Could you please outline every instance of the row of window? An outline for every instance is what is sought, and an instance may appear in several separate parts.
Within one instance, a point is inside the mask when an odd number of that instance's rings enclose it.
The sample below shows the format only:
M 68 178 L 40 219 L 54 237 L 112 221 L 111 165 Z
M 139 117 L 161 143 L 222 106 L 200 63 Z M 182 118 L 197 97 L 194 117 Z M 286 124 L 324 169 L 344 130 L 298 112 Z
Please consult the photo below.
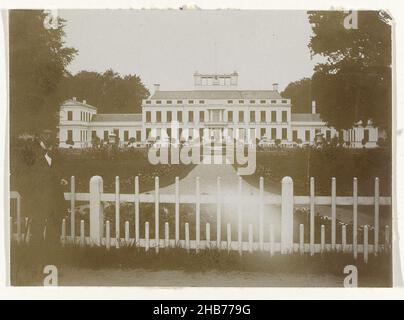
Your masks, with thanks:
M 81 111 L 80 112 L 80 121 L 83 121 L 90 122 L 91 118 L 91 114 L 89 112 Z M 73 119 L 73 111 L 68 111 L 67 114 L 67 119 L 68 121 L 72 121 Z
M 237 102 L 239 103 L 237 104 L 246 104 L 246 100 L 249 104 L 256 104 L 257 100 L 247 100 L 242 99 L 238 100 L 229 99 L 228 101 L 227 99 L 227 104 L 233 104 Z M 263 99 L 258 101 L 261 104 L 266 104 L 270 101 L 271 104 L 275 104 L 278 103 L 278 100 L 268 100 Z M 193 104 L 197 103 L 201 104 L 205 104 L 205 100 L 187 100 L 188 104 Z M 175 100 L 176 104 L 183 104 L 185 100 Z M 166 100 L 165 103 L 168 104 L 173 104 L 173 100 Z M 282 104 L 286 104 L 289 100 L 283 99 L 281 101 Z M 162 100 L 155 100 L 156 105 L 157 104 L 162 104 Z M 150 100 L 146 100 L 146 104 L 150 104 L 153 102 Z
M 280 138 L 283 140 L 287 140 L 287 128 L 281 128 L 281 137 L 277 137 L 277 132 L 276 128 L 270 128 L 269 133 L 266 128 L 260 128 L 260 136 L 261 138 L 265 136 L 270 139 L 274 140 Z M 188 130 L 188 134 L 189 138 L 194 137 L 194 132 L 198 131 L 200 137 L 204 136 L 204 130 L 210 130 L 201 128 L 197 129 L 190 128 L 184 130 Z M 88 141 L 88 136 L 86 130 L 80 130 L 80 141 Z M 240 128 L 239 131 L 239 138 L 244 139 L 248 129 Z M 124 141 L 126 142 L 130 140 L 129 134 L 129 130 L 123 130 Z M 108 130 L 104 130 L 103 135 L 103 140 L 108 142 L 110 131 Z M 73 130 L 67 130 L 67 137 L 68 141 L 73 141 Z M 311 134 L 310 130 L 305 130 L 305 134 L 304 141 L 310 141 Z M 296 142 L 298 139 L 298 131 L 293 129 L 292 134 L 292 140 Z M 331 140 L 331 130 L 326 130 L 325 135 L 326 140 Z M 141 141 L 141 131 L 137 129 L 136 134 L 136 141 Z M 227 132 L 227 137 L 233 137 L 233 129 L 228 127 Z M 172 132 L 170 127 L 164 130 L 166 130 L 168 137 L 172 138 Z M 255 138 L 255 128 L 249 128 L 251 137 Z M 94 129 L 91 134 L 92 140 L 97 138 L 97 133 Z M 162 129 L 157 129 L 156 137 L 160 139 L 161 135 Z M 152 128 L 146 128 L 146 136 L 150 137 L 151 132 Z M 120 135 L 119 129 L 114 129 L 113 132 L 118 138 Z M 181 136 L 183 132 L 183 128 L 179 128 L 179 136 Z M 315 134 L 320 133 L 320 129 L 315 129 Z
M 182 137 L 185 130 L 185 135 L 188 134 L 188 138 L 192 139 L 192 138 L 196 137 L 197 131 L 200 138 L 205 136 L 204 132 L 208 132 L 209 129 L 203 128 L 198 129 L 190 128 L 186 129 L 178 128 L 178 136 Z M 287 133 L 287 128 L 282 128 L 280 137 L 277 136 L 277 132 L 276 128 L 271 128 L 269 132 L 270 134 L 268 138 L 273 139 L 277 139 L 279 138 L 283 140 L 288 140 Z M 245 139 L 248 129 L 250 133 L 250 139 L 255 139 L 256 137 L 255 132 L 256 134 L 256 129 L 254 128 L 247 129 L 243 128 L 238 129 L 238 139 Z M 172 130 L 173 129 L 169 128 L 164 129 L 166 133 L 169 138 L 176 137 L 176 134 L 172 135 Z M 162 137 L 162 133 L 163 129 L 156 129 L 154 136 L 158 139 Z M 231 128 L 227 128 L 227 137 L 234 138 L 234 133 L 235 131 Z M 265 128 L 261 128 L 260 131 L 261 137 L 268 136 Z M 150 128 L 146 128 L 146 137 L 151 137 L 152 129 Z
M 287 128 L 281 128 L 281 137 L 277 136 L 277 132 L 278 132 L 276 128 L 271 128 L 268 130 L 265 128 L 260 128 L 260 136 L 262 139 L 265 135 L 268 139 L 274 140 L 279 138 L 283 140 L 287 140 Z M 210 129 L 202 129 L 204 128 L 196 129 L 190 128 L 186 129 L 178 128 L 179 136 L 182 136 L 184 130 L 188 131 L 188 137 L 193 138 L 198 131 L 199 137 L 203 137 L 205 131 Z M 243 140 L 246 136 L 246 133 L 248 129 L 242 128 L 238 128 L 238 137 Z M 311 141 L 311 134 L 310 130 L 305 130 L 305 134 L 304 141 L 308 142 Z M 293 129 L 292 134 L 292 140 L 296 142 L 298 139 L 298 131 Z M 226 128 L 227 136 L 233 138 L 233 132 L 234 132 L 232 128 Z M 250 128 L 250 138 L 255 139 L 256 128 Z M 156 129 L 155 135 L 157 139 L 162 137 L 162 129 Z M 327 130 L 325 136 L 326 140 L 331 140 L 331 130 Z M 171 128 L 167 128 L 166 131 L 168 137 L 171 138 L 172 136 L 172 132 Z M 146 136 L 150 137 L 152 130 L 151 128 L 146 128 Z M 320 133 L 320 129 L 316 129 L 314 134 Z
M 85 130 L 80 130 L 80 142 L 87 141 L 88 141 L 88 132 Z M 104 142 L 109 140 L 110 131 L 108 130 L 104 130 L 103 134 L 103 138 Z M 129 130 L 123 130 L 124 141 L 126 142 L 130 140 L 129 134 Z M 73 130 L 67 130 L 67 140 L 69 141 L 73 141 Z M 136 134 L 136 141 L 141 141 L 141 131 L 137 129 Z M 92 130 L 91 134 L 91 138 L 92 140 L 98 138 L 96 130 Z M 120 130 L 118 129 L 114 129 L 113 132 L 118 139 L 119 139 L 120 134 Z
M 262 111 L 258 112 L 254 111 L 250 111 L 249 116 L 250 114 L 249 122 L 260 122 L 264 123 L 267 122 L 267 111 Z M 176 121 L 183 122 L 183 111 L 166 111 L 166 122 L 170 122 L 173 121 L 173 112 L 176 113 Z M 270 111 L 270 122 L 274 123 L 278 122 L 277 115 L 277 111 Z M 238 122 L 243 123 L 245 122 L 245 111 L 238 111 Z M 193 124 L 194 120 L 194 114 L 198 111 L 188 111 L 188 122 Z M 227 111 L 227 122 L 234 122 L 234 111 Z M 162 111 L 156 111 L 156 115 L 155 122 L 159 123 L 162 122 Z M 199 111 L 199 122 L 208 122 L 205 118 L 205 111 Z M 281 116 L 281 121 L 286 124 L 287 121 L 287 111 L 282 111 Z M 146 111 L 146 122 L 152 122 L 152 116 L 151 111 Z M 212 119 L 211 122 L 216 120 Z
M 292 133 L 292 140 L 296 142 L 298 139 L 298 132 L 297 130 L 293 130 Z M 311 136 L 310 130 L 305 130 L 304 142 L 305 141 L 310 141 L 310 134 Z M 331 130 L 326 130 L 325 138 L 326 140 L 330 140 L 331 138 Z M 315 129 L 315 135 L 316 135 L 322 131 L 319 129 Z

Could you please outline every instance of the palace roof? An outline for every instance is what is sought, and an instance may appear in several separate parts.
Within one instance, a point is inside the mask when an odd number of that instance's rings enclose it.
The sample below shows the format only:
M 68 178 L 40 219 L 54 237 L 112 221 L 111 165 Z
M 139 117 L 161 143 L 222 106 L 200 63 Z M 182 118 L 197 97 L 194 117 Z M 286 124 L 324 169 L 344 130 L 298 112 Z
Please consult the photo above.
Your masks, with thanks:
M 141 122 L 142 120 L 142 114 L 96 114 L 92 116 L 91 122 Z
M 317 114 L 307 113 L 291 113 L 291 121 L 294 122 L 325 122 L 321 119 L 320 114 L 316 113 Z
M 148 99 L 283 99 L 279 92 L 274 90 L 193 90 L 189 91 L 157 91 Z

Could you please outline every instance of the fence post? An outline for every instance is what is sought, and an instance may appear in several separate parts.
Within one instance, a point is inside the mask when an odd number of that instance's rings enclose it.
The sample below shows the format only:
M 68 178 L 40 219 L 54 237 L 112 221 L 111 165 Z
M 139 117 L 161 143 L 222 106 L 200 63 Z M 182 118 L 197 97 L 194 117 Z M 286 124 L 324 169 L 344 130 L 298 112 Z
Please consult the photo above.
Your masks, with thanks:
M 137 246 L 139 245 L 140 235 L 139 216 L 139 204 L 140 200 L 139 193 L 139 179 L 137 175 L 135 178 L 135 246 Z
M 120 183 L 119 176 L 116 176 L 115 181 L 115 233 L 116 243 L 115 243 L 117 250 L 120 246 L 120 242 L 121 240 L 120 233 Z
M 205 235 L 206 241 L 206 248 L 210 249 L 211 248 L 210 237 L 210 223 L 206 223 L 205 227 L 205 231 L 206 237 Z
M 102 177 L 98 176 L 93 176 L 90 180 L 90 240 L 91 244 L 96 244 L 94 245 L 101 246 L 101 240 L 103 236 L 103 204 L 101 201 L 101 196 L 103 192 L 103 181 Z
M 149 229 L 149 223 L 147 220 L 145 223 L 145 252 L 148 252 L 150 247 Z
M 231 241 L 231 227 L 230 223 L 227 223 L 227 250 L 229 254 L 230 251 L 232 246 Z
M 164 225 L 165 227 L 165 243 L 164 245 L 166 249 L 169 248 L 170 244 L 169 243 L 169 223 L 167 222 L 166 221 Z
M 70 233 L 74 244 L 75 236 L 75 177 L 73 176 L 71 176 L 71 183 L 70 181 L 71 186 L 70 203 L 71 216 L 70 221 L 71 232 Z
M 354 177 L 353 182 L 353 241 L 352 239 L 353 253 L 354 259 L 357 259 L 358 249 L 357 229 L 358 201 L 358 186 L 357 179 L 358 178 Z
M 390 250 L 390 234 L 389 227 L 387 224 L 385 227 L 385 241 L 384 246 L 385 252 L 389 252 Z
M 61 235 L 61 239 L 62 245 L 63 247 L 66 243 L 66 220 L 64 219 L 62 219 Z
M 378 255 L 379 239 L 379 178 L 375 177 L 374 206 L 374 255 Z
M 281 199 L 282 197 L 281 212 L 281 253 L 283 254 L 287 253 L 292 252 L 293 246 L 293 206 L 294 208 L 293 201 L 293 181 L 291 177 L 284 177 L 282 180 L 282 194 Z
M 199 252 L 200 242 L 200 181 L 199 177 L 196 177 L 196 218 L 195 216 L 196 221 L 195 232 L 196 232 L 195 239 L 195 244 L 197 254 Z
M 364 227 L 364 236 L 363 245 L 364 263 L 367 264 L 368 262 L 368 231 L 368 227 L 366 224 Z
M 314 177 L 311 177 L 310 180 L 310 225 L 309 229 L 310 243 L 310 254 L 314 256 L 315 236 L 315 186 Z
M 111 244 L 110 227 L 110 222 L 108 219 L 106 222 L 106 240 L 105 238 L 106 248 L 108 250 L 110 250 Z
M 242 205 L 243 201 L 242 184 L 242 180 L 241 175 L 238 180 L 238 197 L 239 201 L 241 201 L 238 205 L 238 246 L 239 254 L 242 255 Z
M 190 252 L 190 242 L 189 227 L 189 223 L 185 223 L 185 246 L 188 253 Z
M 345 253 L 346 251 L 346 225 L 344 225 L 346 224 L 342 225 L 342 252 Z
M 156 253 L 159 253 L 159 247 L 160 243 L 159 234 L 159 177 L 155 177 L 155 249 Z
M 216 224 L 217 222 L 216 233 L 217 233 L 216 238 L 216 245 L 219 251 L 221 248 L 221 201 L 222 203 L 221 194 L 221 178 L 219 177 L 217 177 L 217 218 Z
M 304 224 L 300 224 L 299 231 L 299 250 L 301 255 L 305 254 L 304 253 Z
M 325 227 L 326 226 L 322 225 L 321 226 L 320 233 L 321 231 L 320 238 L 320 243 L 321 253 L 324 253 L 325 249 Z
M 80 223 L 80 246 L 84 247 L 85 245 L 85 224 L 84 220 L 81 220 Z
M 331 249 L 334 250 L 335 250 L 336 246 L 336 178 L 334 177 L 333 176 L 332 180 L 331 205 L 331 215 L 332 219 L 331 224 Z
M 180 232 L 179 227 L 180 229 L 179 214 L 179 199 L 180 195 L 179 190 L 179 177 L 175 177 L 175 242 L 177 246 L 179 243 L 179 238 Z
M 126 246 L 129 246 L 130 240 L 130 226 L 129 221 L 125 221 L 125 242 Z
M 263 251 L 264 243 L 264 221 L 263 217 L 264 213 L 264 198 L 263 200 L 264 194 L 264 178 L 262 177 L 260 177 L 259 184 L 260 189 L 259 208 L 259 245 L 260 251 Z

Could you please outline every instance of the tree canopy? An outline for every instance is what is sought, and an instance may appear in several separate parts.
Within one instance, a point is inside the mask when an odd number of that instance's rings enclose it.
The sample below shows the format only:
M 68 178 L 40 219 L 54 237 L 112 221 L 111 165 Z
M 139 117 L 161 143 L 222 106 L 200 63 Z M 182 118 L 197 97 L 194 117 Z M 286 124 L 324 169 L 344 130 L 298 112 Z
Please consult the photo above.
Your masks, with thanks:
M 148 91 L 143 84 L 139 76 L 135 75 L 127 75 L 123 76 L 111 70 L 108 70 L 102 73 L 86 71 L 82 71 L 74 75 L 68 75 L 62 80 L 59 89 L 59 97 L 64 100 L 75 97 L 79 100 L 85 100 L 90 104 L 98 108 L 98 113 L 141 113 L 141 101 L 149 95 Z
M 10 134 L 12 139 L 23 133 L 38 133 L 44 129 L 56 129 L 59 100 L 57 96 L 57 86 L 66 73 L 66 67 L 72 60 L 78 51 L 73 48 L 66 47 L 63 41 L 65 20 L 57 17 L 57 28 L 53 29 L 44 27 L 44 21 L 47 15 L 44 11 L 32 10 L 9 10 L 9 52 L 10 74 Z
M 309 45 L 312 55 L 320 55 L 326 58 L 326 62 L 316 65 L 312 79 L 312 99 L 317 101 L 318 108 L 323 119 L 336 128 L 350 128 L 355 121 L 372 119 L 378 126 L 391 129 L 391 43 L 391 17 L 384 11 L 358 11 L 358 28 L 347 29 L 344 25 L 344 20 L 348 14 L 341 11 L 309 11 L 308 16 L 313 32 Z
M 311 99 L 312 101 L 311 92 L 311 78 L 303 78 L 303 79 L 295 81 L 289 84 L 281 94 L 283 97 L 291 99 L 292 105 L 292 113 L 306 113 L 311 112 Z

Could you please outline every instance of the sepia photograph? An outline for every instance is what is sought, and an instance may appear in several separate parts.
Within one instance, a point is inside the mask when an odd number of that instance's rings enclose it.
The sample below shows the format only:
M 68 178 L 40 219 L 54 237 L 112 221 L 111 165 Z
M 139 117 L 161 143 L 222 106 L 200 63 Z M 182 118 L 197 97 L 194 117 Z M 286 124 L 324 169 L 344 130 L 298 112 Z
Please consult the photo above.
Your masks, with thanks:
M 10 232 L 9 282 L 10 286 L 203 287 L 376 287 L 391 288 L 393 284 L 392 242 L 396 235 L 393 225 L 393 80 L 393 17 L 385 10 L 202 10 L 194 5 L 173 9 L 14 9 L 2 12 L 7 16 L 9 106 L 9 211 L 6 215 Z

